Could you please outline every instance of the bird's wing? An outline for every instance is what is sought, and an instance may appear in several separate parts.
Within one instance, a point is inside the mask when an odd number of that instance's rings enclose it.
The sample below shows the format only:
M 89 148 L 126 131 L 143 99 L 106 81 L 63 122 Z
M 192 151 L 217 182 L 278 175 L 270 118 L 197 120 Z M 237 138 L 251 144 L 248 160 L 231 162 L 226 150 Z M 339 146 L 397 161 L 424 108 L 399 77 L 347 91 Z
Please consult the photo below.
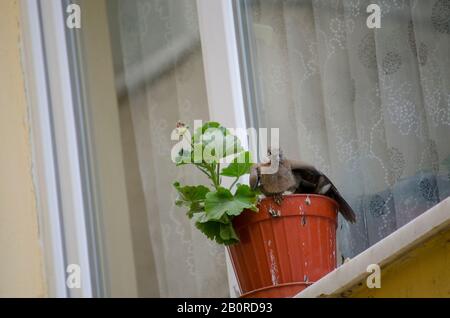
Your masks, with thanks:
M 249 181 L 250 187 L 254 190 L 258 187 L 259 183 L 259 175 L 258 171 L 259 167 L 259 164 L 255 164 L 251 167 Z
M 296 178 L 301 180 L 300 186 L 306 186 L 307 188 L 311 188 L 315 189 L 322 173 L 313 166 L 302 161 L 289 160 L 292 171 Z M 305 184 L 305 181 L 310 184 Z
M 352 223 L 356 223 L 356 216 L 353 210 L 350 206 L 345 200 L 331 181 L 327 176 L 313 166 L 308 164 L 301 161 L 291 161 L 291 166 L 294 174 L 299 176 L 304 179 L 310 182 L 316 183 L 318 192 L 323 186 L 330 185 L 329 189 L 326 193 L 326 195 L 336 200 L 339 205 L 339 210 L 346 220 Z
M 307 169 L 315 171 L 317 171 L 315 167 L 312 165 L 302 161 L 296 160 L 289 160 L 290 165 L 292 170 L 301 169 Z

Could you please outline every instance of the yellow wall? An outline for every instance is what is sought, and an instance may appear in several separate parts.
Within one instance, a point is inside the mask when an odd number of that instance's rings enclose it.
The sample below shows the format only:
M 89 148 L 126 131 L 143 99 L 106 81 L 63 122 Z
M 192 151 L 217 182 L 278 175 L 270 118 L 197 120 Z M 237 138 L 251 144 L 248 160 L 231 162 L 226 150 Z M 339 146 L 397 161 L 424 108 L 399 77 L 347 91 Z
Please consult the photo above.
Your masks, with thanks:
M 360 286 L 341 296 L 354 297 L 442 297 L 450 298 L 450 227 L 443 231 L 419 246 L 415 248 L 381 270 L 381 289 L 368 289 L 364 281 Z
M 17 1 L 9 0 L 1 0 L 0 5 L 1 18 L 0 24 L 0 189 L 0 297 L 41 297 L 46 295 L 43 273 L 41 250 L 39 242 L 36 203 L 36 198 L 32 178 L 32 168 L 30 140 L 24 82 L 20 55 L 19 6 Z

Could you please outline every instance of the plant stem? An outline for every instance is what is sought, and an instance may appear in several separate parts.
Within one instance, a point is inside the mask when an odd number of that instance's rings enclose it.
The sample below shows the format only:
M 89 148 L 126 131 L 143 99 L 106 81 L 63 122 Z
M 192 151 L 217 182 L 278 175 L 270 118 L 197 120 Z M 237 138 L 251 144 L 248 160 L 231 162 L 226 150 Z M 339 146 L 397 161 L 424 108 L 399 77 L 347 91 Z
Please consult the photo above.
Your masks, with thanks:
M 213 183 L 213 187 L 214 186 L 216 190 L 220 187 L 220 185 L 217 181 L 217 177 L 216 175 L 214 163 L 210 164 L 206 164 L 205 167 L 209 172 L 210 174 L 210 178 Z
M 197 168 L 209 178 L 211 178 L 210 174 L 199 166 L 196 166 Z
M 216 169 L 217 177 L 217 184 L 220 185 L 220 164 L 218 161 Z
M 238 181 L 239 179 L 239 177 L 235 179 L 235 180 L 229 188 L 230 191 Z

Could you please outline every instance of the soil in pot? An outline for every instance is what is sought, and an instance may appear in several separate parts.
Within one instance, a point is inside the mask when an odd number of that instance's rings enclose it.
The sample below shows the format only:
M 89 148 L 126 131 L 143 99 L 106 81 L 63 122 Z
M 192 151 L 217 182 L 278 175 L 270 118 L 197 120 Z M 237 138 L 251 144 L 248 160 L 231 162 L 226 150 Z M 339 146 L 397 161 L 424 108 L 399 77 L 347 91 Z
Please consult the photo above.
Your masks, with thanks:
M 276 204 L 271 197 L 262 200 L 259 206 L 259 212 L 246 211 L 232 221 L 241 243 L 228 247 L 232 262 L 242 294 L 243 298 L 291 297 L 336 268 L 336 234 L 338 205 L 335 201 L 325 196 L 315 195 L 294 194 L 285 196 L 281 205 Z

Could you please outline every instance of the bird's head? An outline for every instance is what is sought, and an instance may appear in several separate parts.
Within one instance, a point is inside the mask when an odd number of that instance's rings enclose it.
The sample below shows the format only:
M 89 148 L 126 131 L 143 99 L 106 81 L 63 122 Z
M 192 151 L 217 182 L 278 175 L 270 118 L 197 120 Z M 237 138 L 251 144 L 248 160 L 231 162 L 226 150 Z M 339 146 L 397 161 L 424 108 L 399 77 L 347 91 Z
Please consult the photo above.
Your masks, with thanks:
M 280 162 L 284 160 L 284 156 L 282 151 L 280 148 L 268 147 L 267 154 L 271 162 L 272 160 L 275 161 Z

